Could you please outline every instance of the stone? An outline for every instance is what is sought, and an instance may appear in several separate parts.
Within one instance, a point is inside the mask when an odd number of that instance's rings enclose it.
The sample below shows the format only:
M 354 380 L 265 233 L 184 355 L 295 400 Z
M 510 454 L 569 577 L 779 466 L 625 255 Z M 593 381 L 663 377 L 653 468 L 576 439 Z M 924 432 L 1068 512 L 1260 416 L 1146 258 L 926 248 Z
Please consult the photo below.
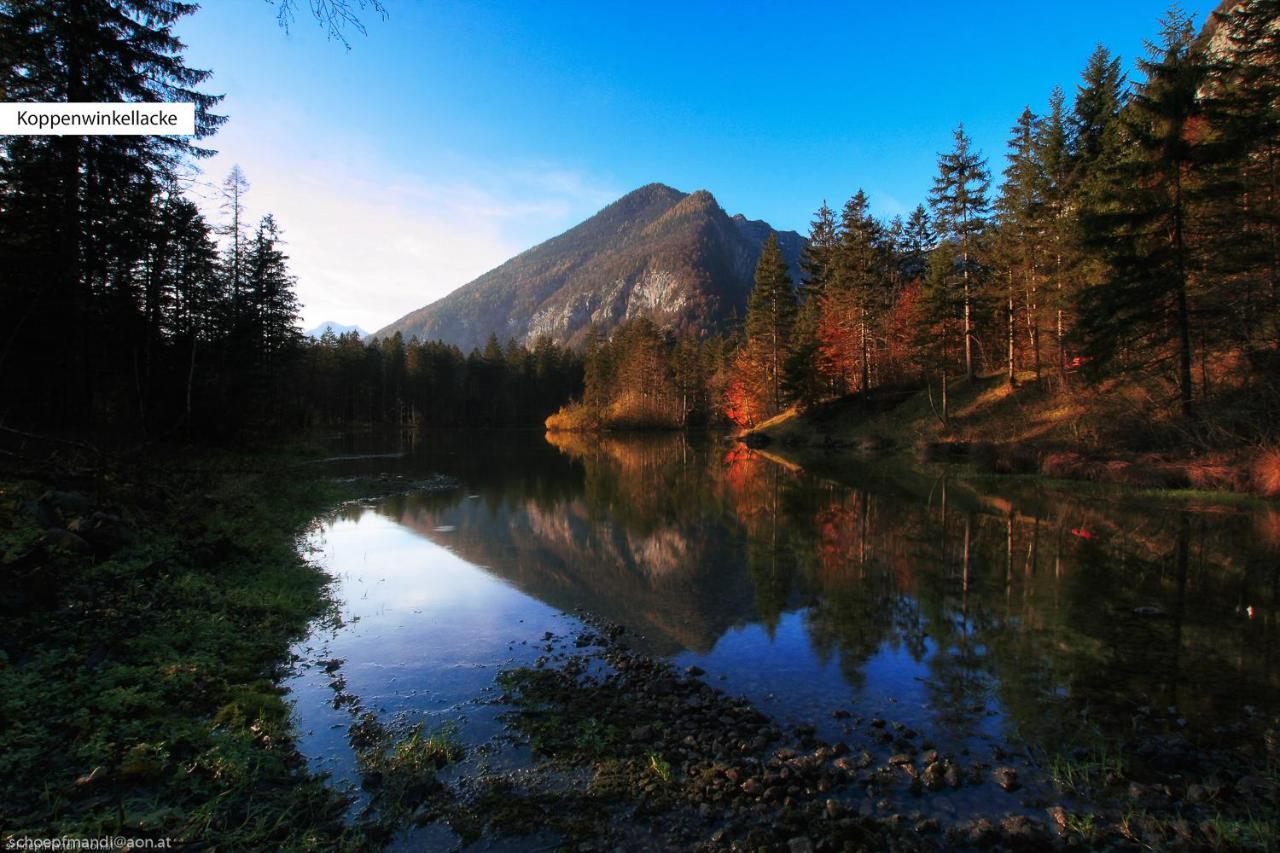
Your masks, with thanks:
M 958 766 L 950 763 L 945 769 L 944 780 L 948 786 L 954 789 L 962 786 L 963 782 L 960 770 Z
M 975 821 L 969 828 L 967 835 L 969 843 L 984 848 L 993 846 L 999 839 L 999 832 L 989 820 L 982 818 Z
M 941 762 L 935 761 L 927 765 L 921 777 L 924 784 L 930 790 L 939 790 L 946 782 L 946 771 Z
M 933 834 L 939 832 L 941 828 L 940 822 L 934 818 L 925 818 L 917 822 L 914 827 L 915 831 L 919 834 Z
M 1005 841 L 1017 848 L 1031 850 L 1040 849 L 1048 836 L 1042 823 L 1025 815 L 1010 815 L 1001 820 L 1001 829 L 1005 836 Z
M 67 530 L 50 529 L 42 535 L 41 540 L 46 549 L 51 552 L 83 556 L 91 555 L 94 550 L 90 543 L 77 534 Z
M 1018 774 L 1016 769 L 1008 766 L 996 767 L 992 772 L 992 775 L 997 784 L 1006 791 L 1012 792 L 1019 788 Z

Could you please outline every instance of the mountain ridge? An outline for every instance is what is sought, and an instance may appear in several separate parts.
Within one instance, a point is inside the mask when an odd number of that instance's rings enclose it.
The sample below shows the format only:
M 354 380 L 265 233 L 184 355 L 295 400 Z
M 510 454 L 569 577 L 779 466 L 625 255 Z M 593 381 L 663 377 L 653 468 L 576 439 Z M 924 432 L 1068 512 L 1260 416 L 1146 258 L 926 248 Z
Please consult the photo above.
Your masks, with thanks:
M 673 330 L 711 331 L 744 310 L 756 262 L 765 239 L 775 232 L 796 280 L 805 239 L 794 231 L 777 231 L 763 221 L 727 215 L 710 192 L 703 188 L 687 194 L 661 183 L 650 183 L 633 190 L 564 232 L 517 255 L 447 295 L 404 316 L 374 333 L 377 339 L 399 332 L 405 337 L 445 341 L 466 351 L 483 346 L 490 335 L 527 344 L 545 336 L 561 346 L 582 346 L 594 333 L 607 334 L 622 323 L 642 316 Z
M 304 332 L 304 336 L 319 340 L 329 330 L 339 336 L 352 332 L 357 333 L 362 340 L 369 334 L 357 324 L 348 325 L 327 319 L 311 329 Z

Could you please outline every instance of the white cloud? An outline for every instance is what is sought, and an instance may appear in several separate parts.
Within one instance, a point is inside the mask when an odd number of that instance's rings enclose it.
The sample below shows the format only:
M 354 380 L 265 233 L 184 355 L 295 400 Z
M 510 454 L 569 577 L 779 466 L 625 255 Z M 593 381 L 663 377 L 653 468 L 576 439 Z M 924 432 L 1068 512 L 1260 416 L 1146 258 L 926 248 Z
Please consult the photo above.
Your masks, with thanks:
M 550 166 L 521 165 L 506 171 L 468 165 L 459 178 L 429 178 L 389 169 L 366 151 L 330 149 L 314 142 L 304 151 L 270 140 L 223 133 L 218 138 L 220 153 L 202 164 L 204 175 L 191 187 L 212 220 L 222 222 L 217 187 L 234 162 L 240 164 L 252 186 L 245 200 L 251 221 L 270 211 L 282 226 L 303 309 L 304 329 L 330 319 L 374 330 L 442 296 L 521 251 L 575 224 L 621 194 L 592 181 L 588 176 Z

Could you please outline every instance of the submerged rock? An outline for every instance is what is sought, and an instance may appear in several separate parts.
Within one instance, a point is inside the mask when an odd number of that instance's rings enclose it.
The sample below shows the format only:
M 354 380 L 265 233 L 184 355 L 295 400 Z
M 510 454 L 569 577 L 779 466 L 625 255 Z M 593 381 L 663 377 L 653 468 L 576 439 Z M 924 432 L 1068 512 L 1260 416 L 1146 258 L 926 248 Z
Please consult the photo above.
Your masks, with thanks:
M 992 772 L 992 776 L 998 785 L 1006 791 L 1012 792 L 1019 788 L 1018 771 L 1014 768 L 1005 766 L 995 768 Z

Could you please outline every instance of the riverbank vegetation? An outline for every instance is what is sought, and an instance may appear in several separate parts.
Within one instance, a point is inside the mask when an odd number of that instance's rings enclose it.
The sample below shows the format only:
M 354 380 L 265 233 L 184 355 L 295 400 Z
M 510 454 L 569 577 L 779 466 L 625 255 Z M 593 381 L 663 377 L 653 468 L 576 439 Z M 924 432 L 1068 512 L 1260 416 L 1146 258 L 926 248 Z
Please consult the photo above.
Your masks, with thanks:
M 0 651 L 0 805 L 6 836 L 122 836 L 214 845 L 229 849 L 340 847 L 347 837 L 344 800 L 309 773 L 293 744 L 288 707 L 275 678 L 288 660 L 289 645 L 328 610 L 325 576 L 298 554 L 297 537 L 315 515 L 350 493 L 304 473 L 289 456 L 181 455 L 95 470 L 81 467 L 6 480 L 0 488 L 0 574 L 7 592 L 2 607 L 6 629 Z

